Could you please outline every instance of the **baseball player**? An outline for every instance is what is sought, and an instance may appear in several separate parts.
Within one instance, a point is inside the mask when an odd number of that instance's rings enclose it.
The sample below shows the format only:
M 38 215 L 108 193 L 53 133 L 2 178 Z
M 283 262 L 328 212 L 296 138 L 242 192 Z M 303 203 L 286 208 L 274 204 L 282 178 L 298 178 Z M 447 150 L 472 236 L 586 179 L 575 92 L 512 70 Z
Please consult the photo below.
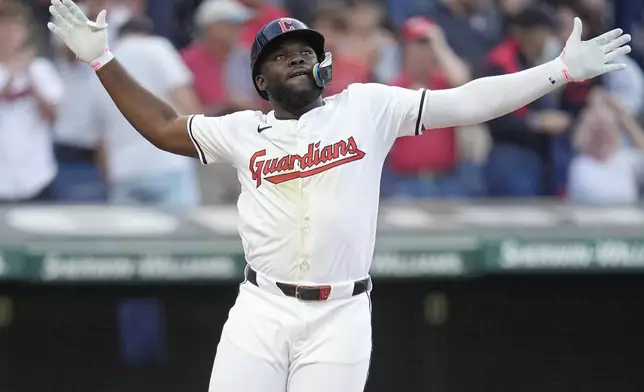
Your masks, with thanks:
M 577 18 L 563 54 L 551 62 L 518 73 L 475 80 L 458 88 L 436 91 L 407 89 L 376 84 L 354 84 L 335 96 L 321 99 L 322 90 L 331 83 L 332 55 L 324 51 L 324 37 L 296 19 L 284 18 L 272 21 L 258 32 L 251 53 L 252 74 L 258 94 L 274 108 L 267 115 L 257 111 L 243 111 L 220 117 L 182 115 L 138 85 L 111 54 L 107 44 L 106 11 L 91 22 L 71 0 L 52 0 L 51 12 L 55 22 L 48 25 L 82 61 L 89 63 L 123 115 L 143 137 L 162 150 L 199 159 L 204 164 L 227 162 L 236 167 L 242 190 L 238 203 L 239 229 L 247 262 L 246 276 L 226 323 L 217 349 L 210 385 L 210 392 L 356 392 L 364 390 L 371 352 L 370 266 L 374 249 L 381 169 L 386 156 L 396 137 L 418 135 L 433 128 L 481 123 L 516 110 L 569 82 L 579 81 L 625 68 L 610 61 L 630 51 L 629 38 L 619 28 L 589 41 L 581 41 L 582 22 Z

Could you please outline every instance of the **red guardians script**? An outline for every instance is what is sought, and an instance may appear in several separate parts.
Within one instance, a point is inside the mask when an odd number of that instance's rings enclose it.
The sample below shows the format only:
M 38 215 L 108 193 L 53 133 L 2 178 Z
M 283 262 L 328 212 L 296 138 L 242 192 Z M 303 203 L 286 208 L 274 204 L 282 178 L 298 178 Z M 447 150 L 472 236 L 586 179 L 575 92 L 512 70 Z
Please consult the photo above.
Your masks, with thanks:
M 298 154 L 269 159 L 262 159 L 266 154 L 266 149 L 255 152 L 250 159 L 249 168 L 258 188 L 264 180 L 276 184 L 286 182 L 298 178 L 310 177 L 338 166 L 362 159 L 367 154 L 358 148 L 356 141 L 352 136 L 345 141 L 343 140 L 320 148 L 321 141 L 309 144 L 307 153 L 303 155 Z M 295 170 L 296 161 L 299 165 L 299 170 Z

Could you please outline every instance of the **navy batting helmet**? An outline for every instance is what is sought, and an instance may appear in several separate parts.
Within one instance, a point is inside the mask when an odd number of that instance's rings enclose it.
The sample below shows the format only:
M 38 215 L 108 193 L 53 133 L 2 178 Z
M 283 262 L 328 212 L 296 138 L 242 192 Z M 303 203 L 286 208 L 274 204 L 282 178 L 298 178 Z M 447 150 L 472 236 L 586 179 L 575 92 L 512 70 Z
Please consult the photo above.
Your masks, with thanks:
M 259 70 L 264 55 L 272 49 L 270 48 L 282 39 L 289 38 L 293 38 L 302 39 L 310 45 L 317 55 L 319 63 L 314 66 L 313 74 L 316 84 L 320 87 L 326 87 L 331 83 L 332 75 L 332 58 L 331 53 L 324 51 L 325 40 L 323 35 L 316 31 L 311 29 L 305 24 L 297 19 L 289 18 L 281 18 L 272 21 L 265 25 L 256 35 L 251 52 L 251 65 L 253 81 L 258 93 L 263 99 L 268 100 L 268 95 L 266 91 L 260 91 L 255 82 L 255 78 L 259 74 Z

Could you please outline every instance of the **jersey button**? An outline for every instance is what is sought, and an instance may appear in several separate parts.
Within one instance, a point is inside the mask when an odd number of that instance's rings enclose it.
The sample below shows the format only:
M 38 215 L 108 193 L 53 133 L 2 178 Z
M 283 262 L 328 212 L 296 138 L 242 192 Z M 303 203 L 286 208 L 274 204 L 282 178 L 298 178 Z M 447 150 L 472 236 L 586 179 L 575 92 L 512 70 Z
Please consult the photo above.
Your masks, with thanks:
M 306 260 L 304 260 L 300 265 L 300 270 L 304 271 L 308 271 L 310 269 L 310 265 L 308 261 Z
M 308 195 L 309 193 L 309 192 L 308 188 L 304 188 L 303 187 L 302 192 L 304 195 Z

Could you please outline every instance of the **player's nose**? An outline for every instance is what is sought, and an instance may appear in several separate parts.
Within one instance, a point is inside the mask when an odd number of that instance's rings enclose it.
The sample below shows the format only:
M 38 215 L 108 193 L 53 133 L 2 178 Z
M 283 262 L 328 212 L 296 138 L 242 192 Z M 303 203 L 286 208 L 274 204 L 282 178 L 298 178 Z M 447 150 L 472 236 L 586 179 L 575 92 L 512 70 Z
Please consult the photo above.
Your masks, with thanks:
M 290 58 L 289 64 L 291 67 L 301 65 L 305 63 L 305 61 L 304 57 L 300 54 L 297 54 Z

